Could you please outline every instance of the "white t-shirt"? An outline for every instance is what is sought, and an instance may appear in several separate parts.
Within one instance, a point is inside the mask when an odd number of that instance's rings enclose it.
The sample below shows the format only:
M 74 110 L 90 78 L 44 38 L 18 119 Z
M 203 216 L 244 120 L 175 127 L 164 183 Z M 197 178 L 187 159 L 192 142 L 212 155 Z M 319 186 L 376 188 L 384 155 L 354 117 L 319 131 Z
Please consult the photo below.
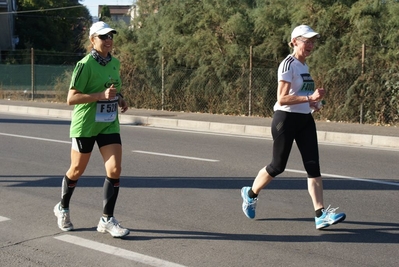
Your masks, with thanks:
M 288 55 L 280 64 L 278 70 L 278 81 L 285 81 L 291 83 L 291 87 L 289 91 L 289 95 L 303 96 L 310 95 L 315 91 L 315 85 L 313 80 L 309 73 L 308 65 L 302 63 L 297 59 L 291 55 Z M 279 110 L 289 112 L 300 113 L 307 114 L 311 112 L 311 109 L 308 102 L 298 104 L 288 105 L 280 105 L 277 101 L 274 107 L 274 111 Z

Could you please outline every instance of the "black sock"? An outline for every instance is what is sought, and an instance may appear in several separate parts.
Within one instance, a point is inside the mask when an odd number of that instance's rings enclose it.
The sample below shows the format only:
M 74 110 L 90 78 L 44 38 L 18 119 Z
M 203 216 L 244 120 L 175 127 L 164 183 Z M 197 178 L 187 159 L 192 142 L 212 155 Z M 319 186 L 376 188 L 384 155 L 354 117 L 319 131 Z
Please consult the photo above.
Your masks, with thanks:
M 259 195 L 257 194 L 255 194 L 252 189 L 252 187 L 248 192 L 248 196 L 251 198 L 255 198 Z
M 68 209 L 69 207 L 70 200 L 76 186 L 77 182 L 77 181 L 70 180 L 66 175 L 65 175 L 62 182 L 62 190 L 61 207 L 65 209 Z
M 113 215 L 114 209 L 118 195 L 119 191 L 119 185 L 120 179 L 112 179 L 108 177 L 105 178 L 103 189 L 104 189 L 103 208 L 103 214 L 104 218 L 106 217 L 108 221 Z
M 321 211 L 324 210 L 324 207 L 321 208 L 315 211 L 316 215 L 317 218 L 321 216 L 322 216 L 323 212 Z

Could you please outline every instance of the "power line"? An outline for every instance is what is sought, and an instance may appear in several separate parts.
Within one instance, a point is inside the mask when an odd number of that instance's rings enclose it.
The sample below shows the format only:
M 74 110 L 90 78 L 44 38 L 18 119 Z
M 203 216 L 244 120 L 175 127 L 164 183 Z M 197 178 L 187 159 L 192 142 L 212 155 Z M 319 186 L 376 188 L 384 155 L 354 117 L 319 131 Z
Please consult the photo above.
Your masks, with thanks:
M 82 5 L 77 5 L 75 6 L 64 7 L 54 8 L 43 9 L 35 10 L 17 11 L 4 12 L 0 12 L 0 15 L 5 14 L 14 14 L 29 13 L 40 12 L 49 11 L 60 10 L 76 8 L 80 8 L 87 7 Z

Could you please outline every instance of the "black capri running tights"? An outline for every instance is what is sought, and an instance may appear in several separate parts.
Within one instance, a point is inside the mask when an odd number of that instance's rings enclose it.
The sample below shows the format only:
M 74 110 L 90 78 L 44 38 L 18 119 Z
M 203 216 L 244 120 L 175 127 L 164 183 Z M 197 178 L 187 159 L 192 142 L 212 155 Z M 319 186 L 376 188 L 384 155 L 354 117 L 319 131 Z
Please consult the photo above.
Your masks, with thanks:
M 320 170 L 319 159 L 317 135 L 315 123 L 311 113 L 307 114 L 285 112 L 283 111 L 276 111 L 273 117 L 272 124 L 272 136 L 274 141 L 273 146 L 273 155 L 272 162 L 266 166 L 266 170 L 271 177 L 275 177 L 284 171 L 292 148 L 293 141 L 295 140 L 302 157 L 303 164 L 309 178 L 313 178 L 321 176 Z

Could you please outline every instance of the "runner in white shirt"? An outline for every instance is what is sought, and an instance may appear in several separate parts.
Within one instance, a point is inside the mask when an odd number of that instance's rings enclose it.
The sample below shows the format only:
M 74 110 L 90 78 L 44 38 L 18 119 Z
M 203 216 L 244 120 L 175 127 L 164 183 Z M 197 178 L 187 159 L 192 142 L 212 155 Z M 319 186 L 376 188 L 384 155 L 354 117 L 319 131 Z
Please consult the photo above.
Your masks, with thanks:
M 274 107 L 275 112 L 272 123 L 273 149 L 273 157 L 271 163 L 260 170 L 253 183 L 252 187 L 247 186 L 240 189 L 243 200 L 242 208 L 245 215 L 251 219 L 255 218 L 255 210 L 259 192 L 271 182 L 273 178 L 282 173 L 285 169 L 294 140 L 300 151 L 308 178 L 308 191 L 311 197 L 316 215 L 315 219 L 316 229 L 321 229 L 340 222 L 346 218 L 345 213 L 335 213 L 337 208 L 324 208 L 323 197 L 323 187 L 320 169 L 316 127 L 311 111 L 319 111 L 319 103 L 323 98 L 326 91 L 322 88 L 316 88 L 305 61 L 313 49 L 319 34 L 306 25 L 300 25 L 292 31 L 290 45 L 293 49 L 293 53 L 285 58 L 280 64 L 278 71 L 278 78 L 277 101 Z

